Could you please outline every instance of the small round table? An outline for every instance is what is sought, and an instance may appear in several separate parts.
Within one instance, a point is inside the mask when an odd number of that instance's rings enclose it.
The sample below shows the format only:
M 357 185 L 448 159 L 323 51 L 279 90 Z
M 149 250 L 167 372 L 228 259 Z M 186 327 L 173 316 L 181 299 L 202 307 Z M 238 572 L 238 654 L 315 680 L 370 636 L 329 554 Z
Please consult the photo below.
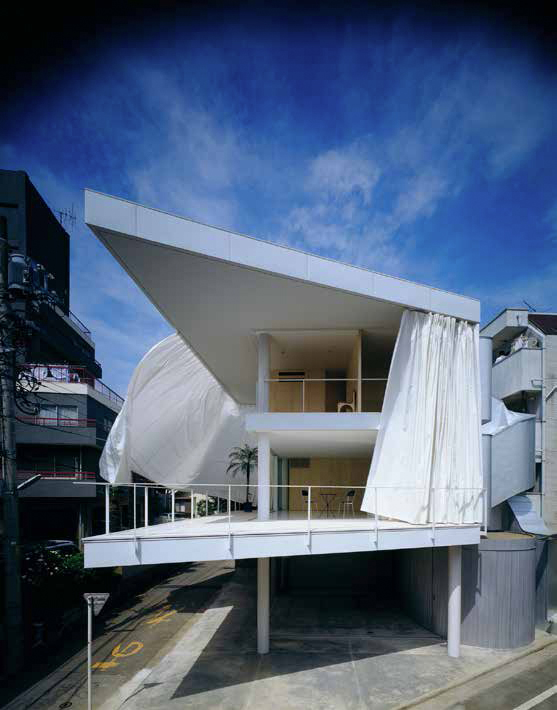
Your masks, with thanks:
M 329 517 L 331 502 L 334 497 L 336 497 L 336 493 L 327 492 L 325 493 L 320 493 L 320 495 L 324 500 L 325 506 L 325 510 L 321 512 L 322 517 L 325 512 L 325 517 Z

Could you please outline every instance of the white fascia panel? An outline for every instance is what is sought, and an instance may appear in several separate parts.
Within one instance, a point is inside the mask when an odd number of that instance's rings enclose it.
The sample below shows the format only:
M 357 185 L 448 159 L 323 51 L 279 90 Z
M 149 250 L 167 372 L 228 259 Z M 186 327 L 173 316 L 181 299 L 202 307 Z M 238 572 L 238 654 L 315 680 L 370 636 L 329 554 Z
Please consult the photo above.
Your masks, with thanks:
M 423 310 L 429 310 L 477 322 L 480 318 L 480 303 L 474 299 L 333 261 L 200 223 L 85 189 L 85 222 L 94 230 L 101 229 L 143 239 L 211 258 L 216 258 L 248 268 L 252 268 L 288 278 L 293 278 L 320 285 Z
M 474 322 L 479 322 L 480 318 L 480 303 L 469 299 L 464 299 L 456 294 L 431 288 L 431 294 L 430 309 L 434 312 L 449 315 Z
M 388 301 L 394 301 L 412 307 L 425 310 L 430 310 L 431 306 L 431 300 L 430 296 L 431 290 L 429 287 L 377 273 L 375 276 L 375 297 Z
M 307 263 L 308 255 L 301 252 L 297 252 L 293 250 L 231 233 L 230 238 L 230 261 L 264 271 L 275 272 L 293 278 L 304 280 L 307 278 Z M 269 250 L 269 246 L 274 247 Z
M 313 532 L 301 532 L 276 534 L 238 534 L 201 537 L 119 539 L 115 540 L 96 540 L 92 538 L 84 541 L 85 568 L 200 561 L 331 554 L 449 546 L 454 545 L 477 545 L 480 541 L 480 526 L 460 526 L 431 529 L 426 527 L 400 530 L 379 530 L 377 536 L 371 524 L 368 530 Z
M 163 242 L 167 245 L 195 253 L 202 253 L 208 256 L 225 260 L 230 259 L 230 235 L 226 231 L 204 225 L 169 214 L 146 208 L 141 206 L 137 206 L 137 228 L 135 236 L 154 242 Z M 186 228 L 184 222 L 188 223 Z
M 308 265 L 307 276 L 308 280 L 319 284 L 373 297 L 375 296 L 375 273 L 344 264 L 313 256 L 308 255 L 307 261 Z
M 137 232 L 137 205 L 127 201 L 110 197 L 90 190 L 85 190 L 85 197 L 84 221 L 89 225 L 103 227 L 112 231 L 136 236 Z
M 259 413 L 246 414 L 246 430 L 250 432 L 295 431 L 368 431 L 376 430 L 379 426 L 380 414 L 375 412 L 365 413 L 277 413 Z

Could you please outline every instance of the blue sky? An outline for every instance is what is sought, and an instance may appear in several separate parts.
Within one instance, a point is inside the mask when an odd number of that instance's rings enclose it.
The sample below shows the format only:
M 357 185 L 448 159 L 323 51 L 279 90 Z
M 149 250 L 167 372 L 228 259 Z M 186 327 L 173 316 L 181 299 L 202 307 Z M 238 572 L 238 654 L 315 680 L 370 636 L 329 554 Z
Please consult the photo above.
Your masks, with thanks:
M 124 392 L 133 368 L 145 351 L 170 331 L 166 323 L 83 224 L 83 187 L 89 187 L 255 236 L 480 298 L 484 322 L 505 306 L 523 306 L 523 298 L 540 310 L 557 309 L 557 79 L 554 65 L 545 62 L 533 44 L 478 21 L 439 28 L 400 12 L 388 16 L 304 25 L 286 20 L 276 23 L 245 17 L 171 24 L 107 39 L 17 96 L 0 118 L 0 167 L 26 170 L 49 204 L 57 210 L 74 204 L 78 218 L 72 237 L 72 310 L 92 329 L 107 383 Z

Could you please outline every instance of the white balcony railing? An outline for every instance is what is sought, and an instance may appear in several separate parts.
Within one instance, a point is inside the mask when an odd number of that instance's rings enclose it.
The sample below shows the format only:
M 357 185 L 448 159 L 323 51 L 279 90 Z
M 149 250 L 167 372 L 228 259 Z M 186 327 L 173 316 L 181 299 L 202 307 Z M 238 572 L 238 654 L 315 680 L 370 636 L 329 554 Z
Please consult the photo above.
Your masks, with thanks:
M 271 387 L 277 388 L 275 398 L 271 395 L 271 411 L 280 412 L 326 412 L 326 393 L 325 388 L 327 384 L 344 384 L 346 389 L 344 395 L 337 395 L 337 411 L 381 411 L 387 378 L 315 378 L 282 376 L 278 378 L 268 378 L 264 381 Z M 371 388 L 371 383 L 377 383 L 376 392 L 365 392 Z M 374 402 L 374 407 L 366 406 L 366 402 Z M 287 388 L 289 396 L 285 396 Z
M 175 497 L 177 492 L 189 491 L 191 500 L 194 504 L 190 506 L 190 519 L 200 518 L 204 520 L 214 515 L 220 516 L 220 521 L 227 523 L 229 542 L 235 524 L 249 522 L 249 518 L 242 516 L 238 519 L 237 512 L 242 506 L 239 500 L 247 484 L 171 484 L 165 485 L 138 483 L 113 485 L 108 483 L 92 483 L 81 481 L 75 485 L 100 485 L 105 487 L 105 534 L 110 534 L 110 491 L 125 488 L 131 489 L 133 498 L 133 516 L 131 528 L 127 528 L 136 537 L 139 529 L 146 529 L 153 525 L 149 516 L 149 490 L 163 492 L 169 508 L 165 517 L 159 509 L 158 519 L 172 523 L 176 521 Z M 349 491 L 357 491 L 360 501 L 364 490 L 371 488 L 375 509 L 379 509 L 382 492 L 395 490 L 424 492 L 424 487 L 402 486 L 357 486 L 272 484 L 268 485 L 250 484 L 250 489 L 258 490 L 263 487 L 267 496 L 273 489 L 301 490 L 304 501 L 303 519 L 307 521 L 308 542 L 313 530 L 312 523 L 321 518 L 344 520 L 352 516 L 365 527 L 369 520 L 369 530 L 378 538 L 381 516 L 368 513 L 344 506 Z M 436 492 L 448 491 L 456 493 L 466 492 L 477 495 L 482 504 L 480 519 L 475 522 L 486 532 L 487 518 L 487 497 L 485 488 L 439 488 L 429 488 L 431 496 L 430 521 L 424 524 L 417 524 L 410 527 L 431 529 L 431 539 L 435 540 L 436 527 L 447 524 L 441 520 L 435 509 Z M 320 508 L 315 508 L 315 503 L 320 497 L 340 494 L 340 498 L 336 505 L 325 499 L 325 505 Z M 143 521 L 138 520 L 138 507 L 143 497 Z M 204 502 L 206 515 L 198 515 L 197 508 L 200 502 L 202 511 Z M 258 519 L 253 511 L 250 518 L 259 523 L 269 522 Z M 300 513 L 291 517 L 300 521 Z M 187 527 L 182 531 L 187 537 Z M 273 514 L 270 520 L 277 520 Z M 223 490 L 227 494 L 219 495 Z

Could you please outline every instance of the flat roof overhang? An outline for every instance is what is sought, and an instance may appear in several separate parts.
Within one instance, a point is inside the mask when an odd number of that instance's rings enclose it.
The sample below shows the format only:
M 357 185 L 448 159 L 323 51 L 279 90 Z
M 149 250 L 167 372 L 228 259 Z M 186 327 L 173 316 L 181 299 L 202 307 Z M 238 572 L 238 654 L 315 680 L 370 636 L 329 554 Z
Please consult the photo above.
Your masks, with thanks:
M 480 319 L 480 305 L 477 300 L 301 252 L 152 209 L 121 199 L 85 190 L 85 222 L 169 322 L 190 346 L 222 385 L 241 404 L 255 403 L 256 359 L 256 332 L 261 331 L 300 330 L 372 330 L 380 335 L 396 336 L 403 310 L 409 308 L 436 312 L 475 322 Z
M 271 449 L 277 456 L 286 457 L 347 458 L 370 458 L 376 441 L 381 413 L 254 413 L 246 415 L 246 431 L 256 433 L 268 433 Z

